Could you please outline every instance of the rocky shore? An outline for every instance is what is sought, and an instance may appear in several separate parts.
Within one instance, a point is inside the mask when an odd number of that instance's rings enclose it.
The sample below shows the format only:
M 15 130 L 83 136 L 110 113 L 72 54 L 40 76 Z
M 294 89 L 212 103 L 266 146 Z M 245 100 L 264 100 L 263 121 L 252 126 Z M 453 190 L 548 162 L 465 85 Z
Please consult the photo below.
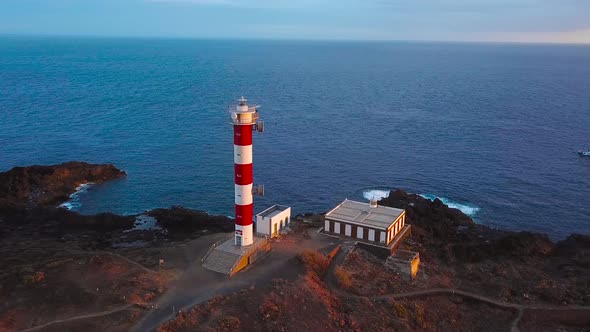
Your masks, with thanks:
M 23 205 L 27 207 L 53 207 L 68 200 L 69 196 L 82 184 L 90 183 L 99 184 L 107 181 L 125 177 L 126 173 L 109 164 L 98 165 L 81 162 L 70 162 L 58 165 L 44 166 L 16 167 L 6 172 L 0 173 L 0 202 L 7 204 Z
M 555 243 L 545 234 L 500 230 L 477 224 L 472 219 L 456 209 L 449 208 L 439 200 L 431 201 L 416 195 L 397 190 L 381 201 L 383 205 L 406 209 L 408 221 L 413 227 L 413 244 L 426 262 L 436 262 L 441 266 L 452 267 L 455 272 L 455 277 L 474 289 L 480 288 L 489 291 L 490 295 L 501 295 L 508 299 L 519 301 L 546 301 L 556 304 L 590 305 L 590 235 L 573 234 L 565 239 Z
M 540 311 L 525 309 L 534 306 L 590 306 L 590 236 L 575 234 L 555 244 L 544 234 L 498 230 L 478 224 L 458 210 L 447 207 L 439 200 L 431 201 L 398 189 L 379 202 L 383 205 L 406 209 L 413 236 L 403 244 L 403 248 L 420 252 L 422 265 L 418 278 L 412 282 L 384 268 L 381 260 L 356 247 L 342 262 L 339 273 L 350 277 L 345 291 L 338 291 L 320 277 L 310 279 L 309 275 L 291 276 L 289 281 L 274 280 L 282 286 L 269 291 L 250 287 L 246 292 L 252 293 L 249 305 L 259 311 L 245 314 L 235 308 L 243 308 L 243 297 L 229 296 L 195 307 L 205 325 L 215 330 L 217 321 L 206 317 L 212 313 L 233 313 L 237 322 L 255 319 L 270 330 L 290 328 L 284 322 L 305 322 L 306 329 L 339 330 L 410 330 L 471 329 L 475 326 L 501 328 L 512 321 L 514 312 L 453 298 L 423 298 L 394 301 L 387 300 L 389 295 L 432 289 L 460 289 L 464 292 L 515 304 L 524 320 L 520 324 L 530 330 L 539 330 Z M 101 330 L 128 330 L 142 315 L 133 308 L 145 308 L 164 292 L 178 271 L 189 268 L 200 258 L 193 255 L 207 249 L 208 243 L 198 240 L 204 235 L 233 232 L 233 219 L 179 207 L 147 211 L 139 215 L 123 216 L 108 213 L 86 216 L 59 207 L 82 183 L 99 183 L 124 177 L 125 173 L 113 166 L 74 162 L 53 166 L 18 167 L 0 174 L 0 265 L 0 330 L 14 331 L 43 324 L 54 319 L 115 308 L 113 319 L 95 320 L 92 327 L 73 325 L 72 329 Z M 322 214 L 307 214 L 295 218 L 293 234 L 282 240 L 280 245 L 295 253 L 304 241 L 311 241 L 308 231 L 315 235 L 315 225 L 322 225 Z M 542 324 L 568 330 L 582 330 L 590 321 L 575 311 L 564 311 L 568 319 L 556 317 Z M 296 312 L 284 298 L 300 301 L 305 293 L 305 308 Z M 326 312 L 314 321 L 299 320 L 307 313 Z M 155 227 L 137 228 L 138 221 L 153 220 Z M 499 316 L 496 322 L 481 320 L 487 314 Z M 273 321 L 269 306 L 283 317 Z
M 42 232 L 46 235 L 67 236 L 69 231 L 81 230 L 95 231 L 98 235 L 116 231 L 131 230 L 138 215 L 123 216 L 110 213 L 102 213 L 94 215 L 83 215 L 57 207 L 69 199 L 70 195 L 81 185 L 90 183 L 97 184 L 125 177 L 126 173 L 110 164 L 91 164 L 83 162 L 68 162 L 61 165 L 17 167 L 0 174 L 0 235 L 6 235 L 19 231 L 37 233 Z M 155 217 L 161 229 L 171 234 L 185 234 L 189 236 L 194 232 L 206 230 L 213 232 L 230 232 L 234 223 L 227 217 L 210 216 L 205 212 L 174 207 L 169 209 L 157 209 L 143 214 Z
M 161 258 L 170 256 L 166 252 L 192 239 L 197 239 L 203 235 L 232 231 L 233 221 L 226 217 L 211 216 L 204 212 L 175 207 L 168 209 L 158 209 L 138 215 L 123 216 L 110 213 L 83 215 L 57 206 L 67 201 L 80 185 L 88 183 L 98 184 L 126 176 L 125 172 L 109 164 L 98 165 L 78 162 L 49 166 L 17 167 L 0 174 L 0 269 L 0 331 L 18 331 L 31 326 L 36 326 L 59 317 L 71 317 L 90 311 L 121 306 L 127 309 L 113 315 L 120 320 L 97 320 L 101 330 L 127 330 L 135 320 L 137 309 L 143 308 L 165 290 L 178 267 L 183 266 L 184 260 L 166 259 L 166 270 L 156 273 Z M 135 229 L 141 218 L 154 218 L 154 227 Z M 86 329 L 78 325 L 71 330 Z
M 456 209 L 449 208 L 438 199 L 431 201 L 415 194 L 409 194 L 401 190 L 390 191 L 389 196 L 379 201 L 382 205 L 406 209 L 408 223 L 412 224 L 416 240 L 435 249 L 438 257 L 449 263 L 469 263 L 478 262 L 488 259 L 510 259 L 515 258 L 525 259 L 533 257 L 544 258 L 559 256 L 566 257 L 580 267 L 590 267 L 590 235 L 572 234 L 566 239 L 556 243 L 552 242 L 546 234 L 500 230 L 477 224 L 469 217 Z

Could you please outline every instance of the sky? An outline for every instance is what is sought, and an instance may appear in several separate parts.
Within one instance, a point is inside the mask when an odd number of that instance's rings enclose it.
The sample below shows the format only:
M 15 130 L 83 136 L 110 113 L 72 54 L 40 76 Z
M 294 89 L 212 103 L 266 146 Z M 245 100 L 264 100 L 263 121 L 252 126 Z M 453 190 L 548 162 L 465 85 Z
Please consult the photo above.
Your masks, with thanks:
M 0 0 L 0 34 L 33 35 L 75 35 L 131 37 L 295 39 L 346 40 L 395 40 L 572 43 L 590 43 L 590 0 Z

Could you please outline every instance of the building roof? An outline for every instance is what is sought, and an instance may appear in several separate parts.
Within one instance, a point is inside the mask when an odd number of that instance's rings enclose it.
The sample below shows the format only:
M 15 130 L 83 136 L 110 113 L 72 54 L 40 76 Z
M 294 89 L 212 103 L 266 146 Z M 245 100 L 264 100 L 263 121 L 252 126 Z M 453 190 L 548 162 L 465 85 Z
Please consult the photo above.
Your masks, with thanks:
M 371 207 L 369 203 L 354 201 L 346 199 L 333 209 L 326 214 L 326 218 L 339 221 L 386 230 L 392 225 L 395 220 L 405 212 L 406 210 L 382 206 Z
M 274 205 L 259 213 L 255 216 L 259 216 L 263 218 L 271 218 L 288 209 L 289 209 L 289 207 L 280 205 L 276 204 L 278 205 Z

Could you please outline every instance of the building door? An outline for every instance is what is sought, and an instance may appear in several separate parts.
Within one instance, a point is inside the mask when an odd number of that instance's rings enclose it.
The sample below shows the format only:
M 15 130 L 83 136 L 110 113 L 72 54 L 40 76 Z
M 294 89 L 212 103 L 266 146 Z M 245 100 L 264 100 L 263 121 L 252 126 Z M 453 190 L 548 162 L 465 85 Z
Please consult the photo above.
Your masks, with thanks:
M 274 223 L 274 227 L 273 236 L 279 235 L 278 234 L 278 223 Z

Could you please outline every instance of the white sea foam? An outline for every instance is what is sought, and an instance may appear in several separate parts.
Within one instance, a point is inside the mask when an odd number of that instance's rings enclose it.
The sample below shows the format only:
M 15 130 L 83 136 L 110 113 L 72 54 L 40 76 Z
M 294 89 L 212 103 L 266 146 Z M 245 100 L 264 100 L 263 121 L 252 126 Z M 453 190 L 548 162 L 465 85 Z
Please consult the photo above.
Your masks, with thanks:
M 471 217 L 475 216 L 480 210 L 480 207 L 473 204 L 461 202 L 456 202 L 448 198 L 434 195 L 432 194 L 418 194 L 422 197 L 433 201 L 437 198 L 443 202 L 443 203 L 451 208 L 457 209 L 461 211 L 465 214 Z M 389 196 L 390 192 L 389 190 L 379 189 L 369 189 L 364 191 L 363 192 L 363 197 L 368 200 L 375 199 L 379 200 L 385 198 Z
M 86 183 L 78 186 L 75 190 L 75 192 L 70 195 L 68 201 L 61 204 L 59 207 L 62 208 L 69 210 L 74 210 L 74 211 L 80 208 L 81 207 L 80 194 L 87 192 L 87 190 L 94 184 L 92 183 Z
M 373 199 L 380 200 L 389 196 L 390 191 L 388 190 L 370 189 L 372 190 L 367 190 L 363 192 L 363 197 L 368 200 L 369 200 Z
M 450 208 L 454 208 L 459 210 L 468 216 L 473 217 L 480 211 L 480 207 L 473 204 L 453 201 L 448 198 L 444 197 L 437 196 L 432 194 L 418 194 L 422 197 L 433 201 L 437 198 Z
M 127 232 L 137 230 L 160 230 L 162 229 L 157 222 L 156 218 L 146 215 L 140 215 L 136 217 L 133 228 L 126 231 Z

